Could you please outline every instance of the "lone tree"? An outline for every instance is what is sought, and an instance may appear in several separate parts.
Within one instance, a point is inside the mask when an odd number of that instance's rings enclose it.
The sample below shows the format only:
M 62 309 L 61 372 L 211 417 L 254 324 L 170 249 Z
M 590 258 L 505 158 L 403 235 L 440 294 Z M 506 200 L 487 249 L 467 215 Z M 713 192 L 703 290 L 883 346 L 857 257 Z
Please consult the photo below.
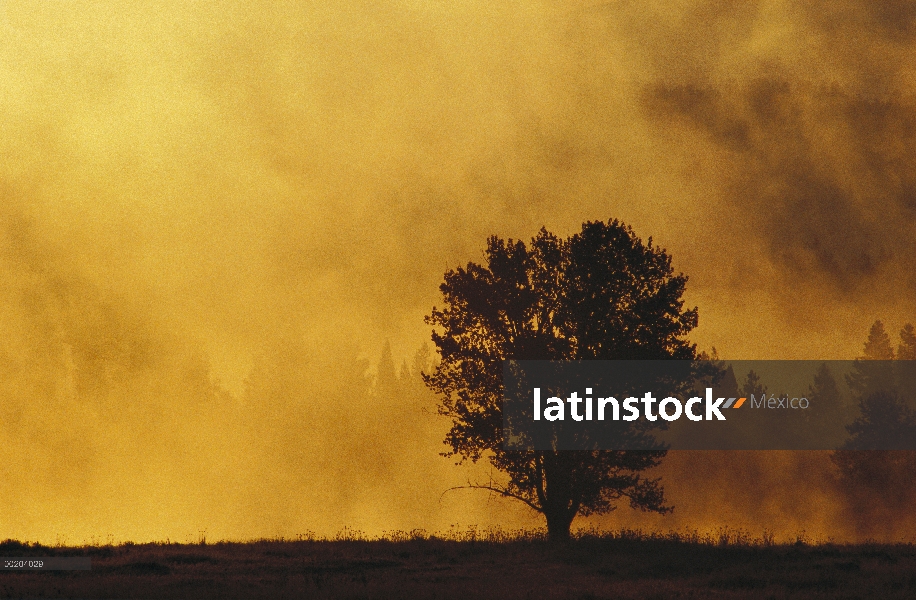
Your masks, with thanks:
M 662 249 L 641 241 L 630 228 L 616 220 L 609 222 L 586 222 L 580 232 L 563 241 L 543 228 L 530 244 L 492 237 L 488 240 L 485 265 L 469 263 L 467 267 L 446 271 L 442 286 L 444 308 L 435 308 L 425 321 L 434 327 L 433 338 L 442 360 L 424 381 L 441 396 L 439 412 L 454 421 L 444 443 L 451 449 L 443 455 L 476 462 L 484 457 L 506 477 L 470 486 L 518 500 L 545 516 L 550 540 L 567 539 L 574 516 L 606 513 L 615 509 L 618 499 L 627 498 L 633 508 L 664 513 L 669 511 L 659 479 L 646 478 L 642 472 L 659 464 L 667 450 L 635 451 L 508 451 L 503 447 L 502 390 L 502 360 L 697 359 L 696 347 L 683 338 L 698 324 L 697 308 L 685 310 L 682 298 L 688 277 L 673 272 L 670 256 Z

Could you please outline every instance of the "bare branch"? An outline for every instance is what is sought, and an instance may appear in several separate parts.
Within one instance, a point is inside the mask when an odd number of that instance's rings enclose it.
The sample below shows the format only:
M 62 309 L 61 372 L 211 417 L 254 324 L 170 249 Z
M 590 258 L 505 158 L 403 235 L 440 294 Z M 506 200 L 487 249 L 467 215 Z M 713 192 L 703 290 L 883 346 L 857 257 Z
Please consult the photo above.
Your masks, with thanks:
M 488 484 L 473 484 L 469 482 L 467 485 L 460 486 L 456 486 L 446 489 L 440 496 L 440 502 L 446 493 L 451 491 L 463 489 L 475 489 L 486 490 L 496 494 L 522 502 L 537 512 L 543 513 L 543 510 L 529 500 L 517 494 L 512 492 L 507 488 L 496 485 L 492 482 Z

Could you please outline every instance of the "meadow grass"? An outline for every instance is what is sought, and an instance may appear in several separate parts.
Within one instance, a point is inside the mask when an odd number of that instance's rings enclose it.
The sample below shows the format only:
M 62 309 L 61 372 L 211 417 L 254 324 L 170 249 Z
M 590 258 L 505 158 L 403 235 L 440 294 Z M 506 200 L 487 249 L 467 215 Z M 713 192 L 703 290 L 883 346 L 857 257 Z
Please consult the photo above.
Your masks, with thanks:
M 44 546 L 11 540 L 0 542 L 0 556 L 91 556 L 91 571 L 3 572 L 0 576 L 0 598 L 489 598 L 745 598 L 911 598 L 916 596 L 916 547 L 910 544 L 839 544 L 806 540 L 801 533 L 794 541 L 776 542 L 769 533 L 753 536 L 746 532 L 724 529 L 712 533 L 579 530 L 567 544 L 547 543 L 545 531 L 516 531 L 496 529 L 454 528 L 444 532 L 394 531 L 373 538 L 348 528 L 326 539 L 307 532 L 293 539 L 277 538 L 240 542 L 227 541 L 178 544 L 173 542 Z

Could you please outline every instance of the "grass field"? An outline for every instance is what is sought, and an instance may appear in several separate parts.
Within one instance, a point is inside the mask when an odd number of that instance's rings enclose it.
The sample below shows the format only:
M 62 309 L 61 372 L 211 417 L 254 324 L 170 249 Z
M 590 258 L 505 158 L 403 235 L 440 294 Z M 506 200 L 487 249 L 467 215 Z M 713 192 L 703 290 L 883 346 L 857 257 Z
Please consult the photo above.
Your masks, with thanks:
M 1 598 L 416 598 L 443 599 L 490 598 L 513 599 L 542 598 L 584 599 L 653 598 L 916 598 L 916 545 L 773 544 L 772 540 L 725 533 L 718 536 L 676 535 L 645 535 L 634 531 L 614 534 L 583 535 L 564 545 L 549 544 L 537 535 L 460 535 L 446 539 L 421 535 L 392 535 L 388 539 L 268 540 L 246 543 L 150 544 L 74 547 L 47 547 L 8 540 L 0 544 L 0 556 L 91 556 L 91 571 L 0 572 Z

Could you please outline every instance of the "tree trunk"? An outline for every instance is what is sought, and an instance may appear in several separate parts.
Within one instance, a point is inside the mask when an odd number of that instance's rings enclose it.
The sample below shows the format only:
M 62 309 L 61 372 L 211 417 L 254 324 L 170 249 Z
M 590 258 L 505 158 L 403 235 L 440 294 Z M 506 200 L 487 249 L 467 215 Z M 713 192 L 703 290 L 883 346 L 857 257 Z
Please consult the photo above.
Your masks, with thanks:
M 547 521 L 548 536 L 548 540 L 552 542 L 564 542 L 570 540 L 570 530 L 571 524 L 575 516 L 575 512 L 571 512 L 567 510 L 557 510 L 544 513 Z
M 572 501 L 573 497 L 572 483 L 570 477 L 571 469 L 569 463 L 570 455 L 553 452 L 543 454 L 543 476 L 541 482 L 542 486 L 540 496 L 542 510 L 547 520 L 548 538 L 551 542 L 564 542 L 569 540 L 571 524 L 578 511 L 579 503 Z

